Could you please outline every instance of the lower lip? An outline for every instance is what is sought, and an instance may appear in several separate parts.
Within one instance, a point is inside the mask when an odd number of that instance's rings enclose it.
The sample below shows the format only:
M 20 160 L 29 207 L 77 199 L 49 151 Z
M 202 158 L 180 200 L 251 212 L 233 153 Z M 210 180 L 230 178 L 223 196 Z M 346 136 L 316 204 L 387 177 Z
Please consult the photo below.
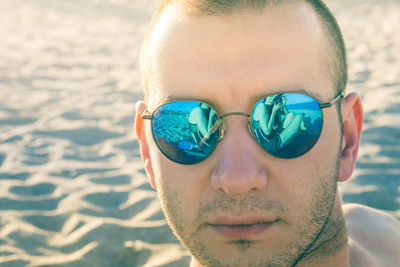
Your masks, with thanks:
M 211 227 L 224 237 L 228 239 L 246 239 L 253 238 L 257 237 L 271 227 L 274 223 L 275 222 L 264 222 L 266 223 L 261 223 L 245 225 L 211 225 Z

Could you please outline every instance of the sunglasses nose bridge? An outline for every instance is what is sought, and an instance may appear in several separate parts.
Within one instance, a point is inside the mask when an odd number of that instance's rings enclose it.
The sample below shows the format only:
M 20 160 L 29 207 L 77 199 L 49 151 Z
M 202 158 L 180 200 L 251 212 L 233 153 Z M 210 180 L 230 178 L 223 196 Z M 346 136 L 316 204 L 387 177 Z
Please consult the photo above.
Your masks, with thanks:
M 219 142 L 221 142 L 225 135 L 224 118 L 230 116 L 235 116 L 233 115 L 239 116 L 243 116 L 247 118 L 248 118 L 248 129 L 250 133 L 250 134 L 254 139 L 254 134 L 251 126 L 250 119 L 251 115 L 243 112 L 228 112 L 230 113 L 226 113 L 219 117 L 220 121 L 220 135 L 218 141 Z

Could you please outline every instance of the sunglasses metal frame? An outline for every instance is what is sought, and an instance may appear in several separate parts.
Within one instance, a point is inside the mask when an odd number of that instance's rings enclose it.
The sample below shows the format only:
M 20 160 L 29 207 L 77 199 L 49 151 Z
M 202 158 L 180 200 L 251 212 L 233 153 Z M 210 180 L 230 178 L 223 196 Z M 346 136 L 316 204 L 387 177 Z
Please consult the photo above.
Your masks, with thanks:
M 200 161 L 196 163 L 185 163 L 179 162 L 174 160 L 169 157 L 165 153 L 159 146 L 154 136 L 153 129 L 152 131 L 152 135 L 155 142 L 157 146 L 164 155 L 170 160 L 177 163 L 184 165 L 194 165 L 204 161 L 206 159 L 212 154 L 216 148 L 218 143 L 223 139 L 224 135 L 223 118 L 234 115 L 243 116 L 248 118 L 248 126 L 250 134 L 255 141 L 261 146 L 265 152 L 274 157 L 278 158 L 287 159 L 292 159 L 290 158 L 285 158 L 277 156 L 272 154 L 262 147 L 262 144 L 258 141 L 255 135 L 253 128 L 251 124 L 251 115 L 247 113 L 243 112 L 229 112 L 219 116 L 217 111 L 213 105 L 203 100 L 193 99 L 177 99 L 165 102 L 159 105 L 151 114 L 147 108 L 141 116 L 143 120 L 153 120 L 155 112 L 161 107 L 167 104 L 180 101 L 195 101 L 206 104 L 212 108 L 216 112 L 218 119 L 219 124 L 218 139 L 216 144 L 213 150 L 205 158 Z M 294 93 L 298 94 L 305 95 L 315 100 L 318 104 L 320 109 L 328 108 L 334 105 L 335 103 L 344 98 L 344 94 L 340 91 L 331 102 L 320 103 L 318 100 L 311 96 L 302 92 L 290 91 L 286 91 L 284 92 L 279 92 L 266 95 L 257 100 L 251 110 L 252 114 L 257 103 L 261 100 L 267 97 L 274 95 L 279 95 L 287 93 Z M 299 156 L 293 158 L 297 158 L 307 153 L 313 146 L 308 150 Z M 322 121 L 320 135 L 323 127 L 323 116 L 321 116 Z M 316 139 L 318 140 L 320 136 Z

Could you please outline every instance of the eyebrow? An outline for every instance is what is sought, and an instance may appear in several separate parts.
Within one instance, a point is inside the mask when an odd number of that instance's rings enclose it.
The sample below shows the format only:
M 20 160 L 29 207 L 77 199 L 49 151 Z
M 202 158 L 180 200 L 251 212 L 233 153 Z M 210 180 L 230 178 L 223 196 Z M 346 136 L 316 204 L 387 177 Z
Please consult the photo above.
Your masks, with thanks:
M 250 97 L 250 103 L 254 104 L 258 101 L 267 96 L 276 94 L 287 93 L 302 93 L 306 95 L 310 96 L 317 100 L 320 103 L 322 103 L 321 99 L 323 99 L 323 96 L 317 92 L 310 92 L 310 91 L 303 88 L 297 88 L 293 89 L 281 89 L 267 93 L 261 93 Z M 213 107 L 218 108 L 218 105 L 210 99 L 209 98 L 205 98 L 201 96 L 187 96 L 189 97 L 182 96 L 172 95 L 168 95 L 162 99 L 159 103 L 158 106 L 162 105 L 162 104 L 176 100 L 193 100 L 207 103 L 212 105 Z
M 298 88 L 292 89 L 284 88 L 274 91 L 273 91 L 270 93 L 261 93 L 251 97 L 250 99 L 251 103 L 255 103 L 255 102 L 260 100 L 265 97 L 270 95 L 286 93 L 302 93 L 306 95 L 310 96 L 317 100 L 319 102 L 323 102 L 320 100 L 324 97 L 320 94 L 316 92 L 312 92 L 306 89 L 302 88 Z
M 171 102 L 169 101 L 180 100 L 195 100 L 208 103 L 212 103 L 213 102 L 208 99 L 203 97 L 194 96 L 190 96 L 186 97 L 184 96 L 168 95 L 160 101 L 160 103 Z

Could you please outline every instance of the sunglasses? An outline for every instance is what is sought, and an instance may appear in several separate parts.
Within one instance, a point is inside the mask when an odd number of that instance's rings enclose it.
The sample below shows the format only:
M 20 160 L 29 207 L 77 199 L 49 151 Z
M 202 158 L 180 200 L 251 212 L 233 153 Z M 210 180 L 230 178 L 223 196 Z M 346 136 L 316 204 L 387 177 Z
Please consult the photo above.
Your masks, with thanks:
M 321 134 L 323 122 L 322 109 L 333 106 L 336 102 L 344 97 L 341 91 L 330 103 L 320 103 L 310 96 L 300 93 L 282 93 L 265 96 L 254 105 L 251 114 L 239 112 L 231 112 L 219 116 L 215 108 L 206 102 L 193 100 L 176 100 L 160 105 L 152 114 L 146 109 L 141 118 L 152 121 L 152 134 L 156 144 L 162 153 L 169 159 L 177 163 L 188 165 L 200 163 L 210 156 L 224 136 L 223 118 L 234 115 L 249 117 L 249 131 L 251 135 L 266 152 L 277 158 L 290 159 L 299 157 L 307 153 L 317 142 Z

